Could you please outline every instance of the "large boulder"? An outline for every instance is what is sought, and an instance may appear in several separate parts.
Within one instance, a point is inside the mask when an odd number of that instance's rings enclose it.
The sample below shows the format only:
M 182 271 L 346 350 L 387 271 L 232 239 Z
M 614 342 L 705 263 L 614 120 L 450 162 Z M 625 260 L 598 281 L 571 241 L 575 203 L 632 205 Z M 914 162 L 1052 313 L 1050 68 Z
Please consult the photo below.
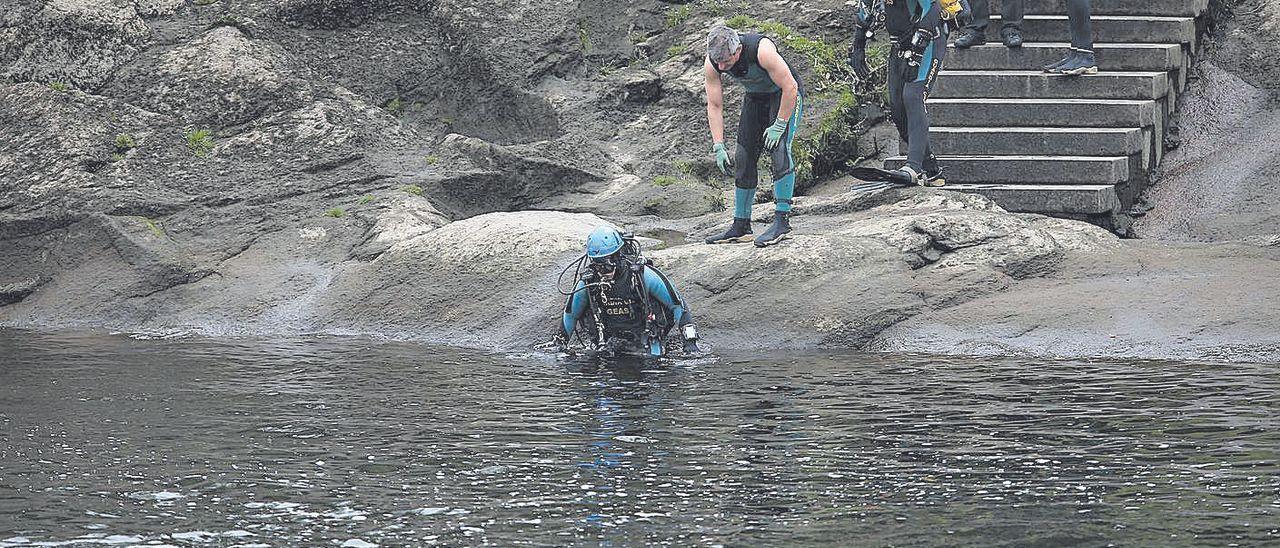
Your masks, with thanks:
M 1040 216 L 1010 215 L 982 196 L 906 189 L 873 195 L 850 193 L 823 199 L 800 200 L 792 220 L 798 234 L 781 245 L 760 249 L 750 246 L 680 246 L 654 253 L 653 258 L 686 294 L 707 331 L 727 334 L 722 340 L 736 346 L 775 347 L 861 347 L 889 326 L 921 312 L 1004 290 L 1019 280 L 1052 274 L 1068 253 L 1112 244 L 1115 238 L 1101 229 L 1078 223 L 1044 223 Z M 771 221 L 771 205 L 756 207 L 755 219 L 763 224 Z M 714 224 L 703 224 L 694 231 L 699 234 L 713 230 Z
M 492 213 L 458 221 L 394 245 L 372 262 L 345 264 L 335 284 L 326 292 L 322 314 L 328 330 L 401 333 L 445 343 L 493 347 L 523 346 L 550 340 L 564 298 L 555 290 L 557 277 L 562 268 L 581 254 L 587 234 L 605 221 L 593 215 L 542 211 Z

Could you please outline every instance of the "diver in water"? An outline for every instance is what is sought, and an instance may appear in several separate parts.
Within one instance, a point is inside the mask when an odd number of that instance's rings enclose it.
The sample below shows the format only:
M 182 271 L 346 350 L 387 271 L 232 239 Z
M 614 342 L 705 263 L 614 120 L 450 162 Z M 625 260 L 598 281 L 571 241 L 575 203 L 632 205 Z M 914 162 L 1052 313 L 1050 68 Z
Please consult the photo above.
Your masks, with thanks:
M 566 349 L 571 336 L 576 333 L 579 340 L 596 349 L 619 353 L 633 352 L 652 357 L 665 356 L 667 335 L 673 327 L 678 327 L 685 354 L 699 353 L 697 332 L 688 306 L 665 275 L 644 258 L 638 241 L 607 225 L 601 225 L 588 236 L 586 255 L 565 269 L 577 267 L 575 289 L 568 295 L 556 344 L 562 349 Z
M 929 123 L 925 102 L 941 68 L 946 51 L 947 28 L 942 19 L 942 4 L 940 0 L 877 0 L 872 8 L 859 0 L 849 61 L 856 76 L 865 81 L 871 76 L 866 61 L 866 44 L 881 23 L 889 33 L 891 44 L 888 67 L 888 91 L 892 118 L 902 140 L 907 143 L 907 161 L 904 166 L 889 173 L 890 180 L 897 184 L 937 187 L 944 185 L 941 169 L 929 146 Z

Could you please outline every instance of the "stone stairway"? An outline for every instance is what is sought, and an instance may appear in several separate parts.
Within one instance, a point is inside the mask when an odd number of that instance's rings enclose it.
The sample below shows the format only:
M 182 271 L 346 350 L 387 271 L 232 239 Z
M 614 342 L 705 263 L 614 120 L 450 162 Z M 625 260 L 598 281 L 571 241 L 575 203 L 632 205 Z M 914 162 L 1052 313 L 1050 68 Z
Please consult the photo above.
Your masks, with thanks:
M 1070 42 L 1064 0 L 1025 0 L 1024 47 L 1008 49 L 999 42 L 999 16 L 994 14 L 988 44 L 965 50 L 951 48 L 928 103 L 931 121 L 931 143 L 945 170 L 948 189 L 983 193 L 1010 210 L 1086 219 L 1117 230 L 1123 227 L 1123 212 L 1131 207 L 1162 158 L 1169 117 L 1176 111 L 1178 94 L 1184 90 L 1201 26 L 1197 18 L 1207 9 L 1208 0 L 1092 0 L 1095 50 L 1101 72 L 1095 75 L 1072 77 L 1044 74 L 1039 68 L 1064 56 Z M 905 156 L 887 158 L 886 168 L 897 168 L 905 162 Z M 1000 0 L 992 0 L 992 14 L 1000 13 Z

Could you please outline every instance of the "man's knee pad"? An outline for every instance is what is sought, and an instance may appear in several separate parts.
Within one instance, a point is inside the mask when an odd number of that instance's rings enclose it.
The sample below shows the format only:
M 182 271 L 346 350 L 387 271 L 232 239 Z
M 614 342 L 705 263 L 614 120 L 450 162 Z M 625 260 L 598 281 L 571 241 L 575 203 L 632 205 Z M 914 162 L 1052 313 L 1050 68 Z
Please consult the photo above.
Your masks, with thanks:
M 735 167 L 735 185 L 737 188 L 750 189 L 755 189 L 758 185 L 758 173 L 757 164 L 759 160 L 759 150 L 749 150 L 746 146 L 739 142 L 736 148 L 734 161 Z

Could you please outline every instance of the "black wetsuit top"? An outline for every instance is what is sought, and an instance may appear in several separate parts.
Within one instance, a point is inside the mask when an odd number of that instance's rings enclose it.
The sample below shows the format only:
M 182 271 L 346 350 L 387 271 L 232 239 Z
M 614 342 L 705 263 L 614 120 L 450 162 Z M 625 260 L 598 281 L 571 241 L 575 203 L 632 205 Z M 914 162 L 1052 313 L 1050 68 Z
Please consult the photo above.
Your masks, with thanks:
M 731 76 L 734 80 L 745 88 L 748 93 L 771 94 L 780 92 L 781 88 L 774 82 L 767 71 L 760 64 L 758 60 L 758 54 L 760 42 L 765 37 L 757 33 L 740 34 L 740 39 L 743 49 L 742 53 L 738 61 L 726 71 L 721 70 L 712 62 L 713 66 L 717 72 Z M 792 63 L 787 63 L 793 77 L 797 81 L 798 90 L 803 91 L 803 85 L 799 75 Z

